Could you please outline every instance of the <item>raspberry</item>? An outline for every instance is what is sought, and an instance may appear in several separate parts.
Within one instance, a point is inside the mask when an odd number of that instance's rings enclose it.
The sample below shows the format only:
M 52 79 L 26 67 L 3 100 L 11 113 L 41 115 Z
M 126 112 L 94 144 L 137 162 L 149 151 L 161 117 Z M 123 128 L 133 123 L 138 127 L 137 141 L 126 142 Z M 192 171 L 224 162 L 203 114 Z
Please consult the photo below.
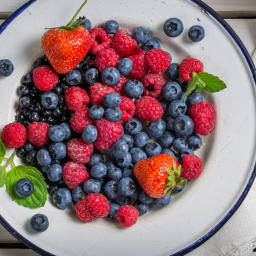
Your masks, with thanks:
M 85 127 L 86 126 L 92 123 L 92 121 L 90 117 L 89 116 L 89 109 L 86 107 L 84 106 L 75 112 L 73 114 L 70 120 L 70 125 L 73 130 L 78 133 L 82 133 Z
M 187 82 L 192 78 L 193 74 L 194 71 L 196 73 L 203 72 L 203 64 L 200 60 L 193 58 L 185 58 L 181 63 L 179 69 L 180 76 L 183 80 Z
M 43 65 L 44 66 L 40 66 L 34 69 L 33 74 L 33 81 L 36 87 L 41 90 L 44 91 L 48 91 L 52 89 L 52 88 L 56 86 L 59 80 L 58 76 L 49 66 Z
M 198 177 L 202 172 L 203 164 L 201 160 L 198 156 L 192 154 L 188 154 L 182 157 L 182 169 L 181 176 L 187 179 L 194 179 Z
M 144 50 L 140 49 L 138 49 L 137 53 L 129 57 L 133 62 L 133 67 L 131 72 L 130 75 L 131 78 L 138 79 L 142 78 L 146 73 L 147 71 L 147 67 L 145 59 L 146 52 Z
M 125 94 L 124 93 L 124 86 L 127 80 L 126 79 L 122 74 L 120 77 L 120 79 L 119 83 L 114 86 L 110 87 L 112 88 L 118 93 L 121 95 Z
M 28 139 L 33 145 L 41 147 L 48 143 L 48 136 L 49 124 L 44 122 L 32 122 L 28 127 Z
M 129 98 L 122 96 L 122 100 L 120 105 L 118 106 L 122 112 L 122 116 L 121 120 L 125 122 L 131 119 L 133 116 L 135 112 L 135 105 L 133 101 Z
M 160 74 L 147 74 L 143 77 L 142 81 L 144 86 L 144 90 L 143 95 L 146 96 L 150 96 L 155 98 L 159 96 L 160 95 L 165 84 L 165 81 L 162 75 Z
M 104 217 L 108 215 L 110 208 L 110 207 L 109 203 L 107 199 L 103 194 L 97 193 L 90 193 L 86 198 L 87 204 L 90 211 L 94 217 Z
M 102 50 L 96 54 L 95 63 L 97 67 L 100 71 L 103 71 L 105 68 L 110 67 L 116 67 L 120 59 L 119 55 L 116 52 L 113 48 L 110 48 Z
M 96 121 L 95 124 L 96 127 L 98 132 L 98 136 L 95 142 L 94 143 L 95 147 L 99 150 L 106 150 L 110 148 L 111 148 L 112 144 L 121 138 L 123 129 L 122 125 L 120 121 L 114 122 L 109 121 L 104 118 L 101 119 Z
M 151 49 L 146 55 L 145 59 L 147 64 L 149 68 L 152 73 L 157 73 L 166 71 L 169 66 L 171 61 L 169 56 L 168 53 L 160 49 Z
M 110 48 L 112 41 L 112 37 L 105 32 L 104 29 L 95 27 L 97 28 L 95 28 L 91 29 L 90 32 L 92 42 L 91 49 L 90 48 L 91 53 L 96 54 L 100 51 L 106 49 Z
M 110 93 L 115 92 L 115 90 L 113 88 L 101 83 L 94 83 L 90 88 L 90 93 L 91 103 L 94 104 L 98 104 L 96 105 L 103 103 L 104 98 L 105 96 L 106 95 Z
M 86 198 L 81 199 L 75 206 L 76 212 L 76 214 L 81 221 L 89 223 L 87 222 L 89 222 L 93 221 L 95 217 L 93 215 L 90 211 L 88 205 L 88 200 L 87 202 Z
M 123 30 L 120 30 L 115 33 L 115 34 L 112 41 L 112 46 L 120 56 L 127 57 L 132 54 L 136 52 L 137 46 L 137 42 L 129 35 L 127 31 Z
M 194 123 L 194 129 L 196 133 L 203 135 L 207 135 L 212 132 L 215 126 L 216 120 L 216 111 L 214 105 L 203 101 L 193 104 L 189 109 L 189 115 L 192 119 Z
M 2 130 L 1 137 L 2 141 L 6 147 L 11 148 L 18 148 L 24 145 L 26 141 L 27 137 L 27 133 L 26 129 L 24 125 L 20 123 L 10 123 L 6 125 L 5 125 L 3 129 Z
M 84 104 L 88 104 L 90 103 L 90 99 L 86 91 L 83 89 L 79 87 L 74 86 L 69 88 L 68 89 L 65 94 L 65 99 L 67 107 L 70 111 L 76 111 L 80 109 L 83 105 Z
M 81 183 L 89 179 L 89 175 L 84 165 L 82 164 L 70 161 L 66 163 L 65 163 L 63 167 L 63 179 L 65 183 L 69 189 L 73 189 Z
M 135 224 L 137 221 L 139 214 L 138 210 L 133 206 L 131 205 L 124 205 L 119 208 L 116 215 L 117 219 L 122 226 L 125 227 L 129 227 Z
M 79 138 L 74 138 L 76 139 L 71 139 L 67 144 L 67 154 L 72 160 L 77 162 L 80 163 L 88 163 L 90 159 L 90 157 L 93 152 L 93 144 L 91 143 L 86 143 L 83 139 Z
M 139 119 L 143 121 L 153 121 L 157 120 L 161 118 L 164 112 L 164 111 L 161 105 L 155 98 L 149 96 L 145 96 L 136 101 L 136 111 L 135 113 L 138 118 Z

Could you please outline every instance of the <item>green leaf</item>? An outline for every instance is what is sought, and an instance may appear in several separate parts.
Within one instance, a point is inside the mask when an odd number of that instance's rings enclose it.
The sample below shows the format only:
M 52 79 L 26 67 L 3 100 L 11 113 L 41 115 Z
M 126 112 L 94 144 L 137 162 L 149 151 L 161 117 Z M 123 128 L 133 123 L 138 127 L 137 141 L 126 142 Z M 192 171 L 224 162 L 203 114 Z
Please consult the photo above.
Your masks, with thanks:
M 0 153 L 1 163 L 3 159 L 3 157 L 4 157 L 6 153 L 6 149 L 3 143 L 2 142 L 1 138 L 0 141 Z
M 197 87 L 197 76 L 195 76 L 189 81 L 187 89 L 182 98 L 184 99 L 185 98 L 189 96 Z
M 34 209 L 37 208 L 44 206 L 45 203 L 47 199 L 47 187 L 44 178 L 41 173 L 40 171 L 33 167 L 21 165 L 19 165 L 7 173 L 5 181 L 7 191 L 13 200 L 17 202 L 18 204 L 23 206 L 26 207 Z M 34 190 L 33 192 L 29 197 L 25 198 L 21 198 L 16 195 L 14 189 L 14 187 L 17 181 L 21 179 L 22 178 L 28 178 L 32 182 L 34 186 Z
M 0 167 L 0 187 L 3 187 L 5 183 L 6 171 L 5 167 L 1 166 Z

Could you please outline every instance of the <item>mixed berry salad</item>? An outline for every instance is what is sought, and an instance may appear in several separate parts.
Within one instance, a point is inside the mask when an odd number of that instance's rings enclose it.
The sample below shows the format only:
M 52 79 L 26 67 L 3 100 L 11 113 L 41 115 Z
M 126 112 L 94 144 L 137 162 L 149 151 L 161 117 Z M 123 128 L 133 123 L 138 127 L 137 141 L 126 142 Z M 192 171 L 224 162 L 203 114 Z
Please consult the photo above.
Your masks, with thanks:
M 117 21 L 113 20 L 106 21 L 103 25 L 92 27 L 91 21 L 84 17 L 76 18 L 78 11 L 67 25 L 47 30 L 41 41 L 44 55 L 35 61 L 28 73 L 23 76 L 17 91 L 19 97 L 15 122 L 7 124 L 2 128 L 0 147 L 0 187 L 5 186 L 11 198 L 20 205 L 33 209 L 43 207 L 49 195 L 54 206 L 59 209 L 73 208 L 81 222 L 90 222 L 97 218 L 105 218 L 118 222 L 124 227 L 129 227 L 136 223 L 139 216 L 167 206 L 175 195 L 183 190 L 188 181 L 198 178 L 203 170 L 203 162 L 195 153 L 202 145 L 202 136 L 206 136 L 214 130 L 216 119 L 216 110 L 213 104 L 205 101 L 201 91 L 213 93 L 226 88 L 225 83 L 215 76 L 205 72 L 203 64 L 198 58 L 188 57 L 177 64 L 172 57 L 172 53 L 162 50 L 159 41 L 151 37 L 148 28 L 138 26 L 131 33 L 120 27 Z M 163 30 L 167 37 L 176 37 L 182 34 L 185 26 L 179 18 L 170 18 L 163 22 Z M 49 224 L 47 216 L 37 213 L 31 220 L 32 228 L 37 231 L 45 231 Z M 205 35 L 203 27 L 195 25 L 187 31 L 192 43 L 201 41 Z M 10 60 L 0 60 L 0 75 L 7 76 L 13 72 L 14 68 Z M 21 159 L 24 165 L 15 166 L 14 161 L 15 154 Z M 15 149 L 10 157 L 6 157 L 6 148 Z M 5 170 L 10 166 L 10 171 Z M 85 1 L 79 10 L 85 5 Z

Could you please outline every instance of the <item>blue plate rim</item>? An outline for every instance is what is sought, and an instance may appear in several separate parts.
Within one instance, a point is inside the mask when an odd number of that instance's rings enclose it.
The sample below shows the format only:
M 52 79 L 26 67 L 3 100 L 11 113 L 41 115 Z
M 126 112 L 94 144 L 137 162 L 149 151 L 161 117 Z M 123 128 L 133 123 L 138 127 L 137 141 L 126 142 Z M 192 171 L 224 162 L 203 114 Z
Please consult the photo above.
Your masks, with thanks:
M 248 193 L 251 187 L 256 176 L 256 162 L 255 162 L 253 170 L 248 182 L 245 188 L 240 196 L 232 207 L 220 221 L 208 232 L 199 239 L 193 243 L 169 256 L 181 256 L 186 254 L 190 252 L 201 245 L 205 242 L 217 232 L 232 216 L 240 206 L 244 200 Z M 249 67 L 254 80 L 256 86 L 256 71 L 255 66 L 245 46 L 236 33 L 224 19 L 215 11 L 201 0 L 189 0 L 196 4 L 205 11 L 218 21 L 235 42 L 241 51 Z M 4 216 L 0 215 L 0 223 L 15 237 L 21 241 L 26 245 L 35 251 L 42 255 L 49 256 L 55 256 L 52 254 L 39 247 L 28 240 L 14 229 L 3 217 Z M 0 36 L 10 23 L 32 4 L 38 0 L 30 0 L 19 8 L 0 25 Z

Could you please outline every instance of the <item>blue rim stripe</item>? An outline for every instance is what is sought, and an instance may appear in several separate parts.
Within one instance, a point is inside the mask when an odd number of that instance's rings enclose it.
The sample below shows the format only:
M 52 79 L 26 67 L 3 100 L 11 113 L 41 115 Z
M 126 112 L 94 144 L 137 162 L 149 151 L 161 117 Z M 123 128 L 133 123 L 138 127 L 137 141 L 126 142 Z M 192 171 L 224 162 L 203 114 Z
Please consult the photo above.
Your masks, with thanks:
M 239 207 L 245 198 L 249 191 L 252 185 L 256 175 L 256 162 L 247 185 L 241 195 L 226 215 L 207 233 L 199 239 L 190 245 L 179 251 L 169 256 L 181 256 L 186 254 L 190 252 L 201 245 L 217 232 L 231 217 Z M 220 23 L 236 43 L 246 60 L 251 72 L 256 86 L 256 75 L 255 66 L 246 48 L 238 36 L 226 21 L 211 8 L 200 0 L 190 0 L 202 8 L 206 11 Z M 48 252 L 37 246 L 28 240 L 20 234 L 0 215 L 0 222 L 10 233 L 29 247 L 42 255 L 49 256 L 55 256 Z M 30 0 L 13 13 L 0 27 L 0 34 L 4 31 L 11 22 L 26 9 L 37 0 Z

